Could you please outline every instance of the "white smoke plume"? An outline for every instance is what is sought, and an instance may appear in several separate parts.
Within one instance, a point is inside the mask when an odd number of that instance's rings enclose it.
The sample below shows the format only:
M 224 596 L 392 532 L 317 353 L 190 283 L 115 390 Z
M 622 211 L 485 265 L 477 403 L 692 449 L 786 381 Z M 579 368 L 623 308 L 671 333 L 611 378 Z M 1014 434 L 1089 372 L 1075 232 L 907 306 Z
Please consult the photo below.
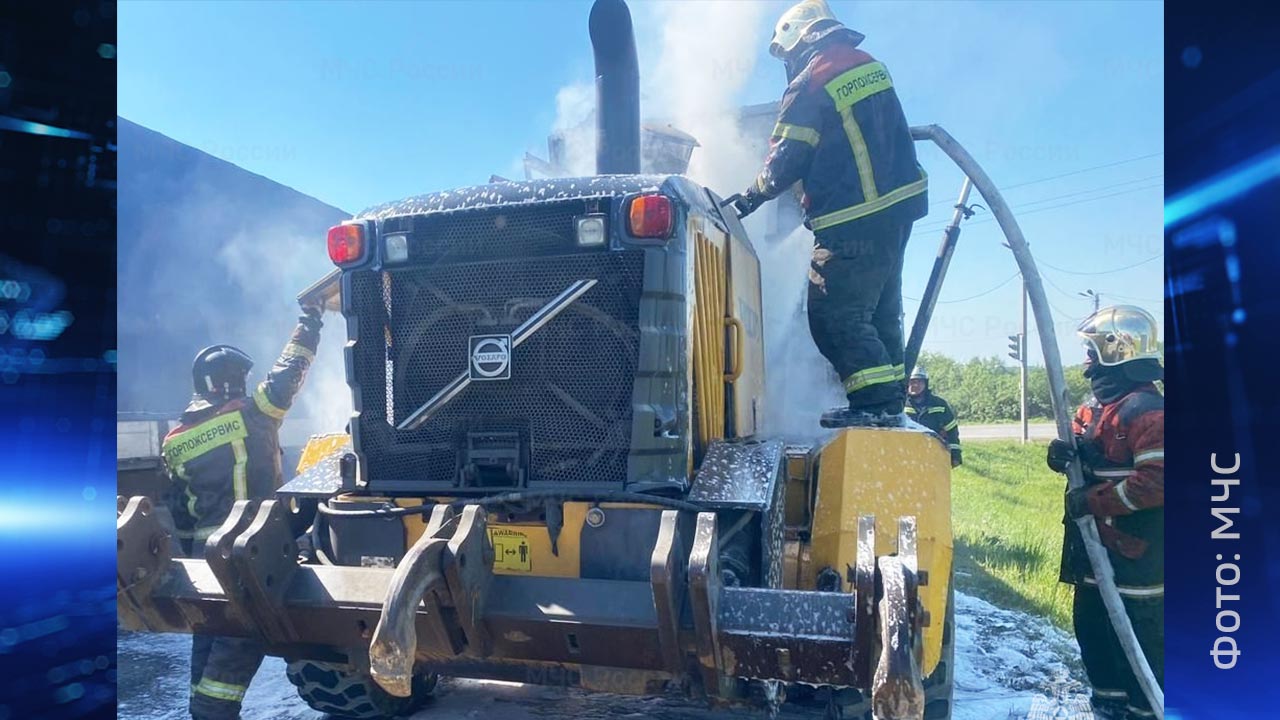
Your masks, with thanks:
M 557 115 L 551 131 L 563 139 L 564 145 L 561 160 L 561 167 L 570 176 L 585 176 L 594 174 L 596 158 L 594 112 L 596 100 L 596 89 L 594 83 L 588 82 L 565 86 L 558 91 L 556 99 Z
M 252 235 L 240 233 L 220 249 L 216 257 L 235 285 L 234 295 L 247 300 L 245 306 L 259 309 L 241 316 L 235 335 L 251 340 L 256 350 L 252 382 L 264 376 L 288 340 L 299 309 L 294 296 L 332 269 L 318 237 L 297 235 L 293 228 L 277 233 L 256 228 Z M 282 445 L 300 445 L 309 434 L 342 432 L 351 416 L 351 392 L 345 378 L 343 350 L 346 339 L 345 322 L 339 314 L 326 313 L 315 359 L 282 431 L 295 437 L 282 438 Z
M 641 110 L 644 121 L 662 121 L 694 136 L 700 144 L 693 154 L 687 175 L 725 197 L 746 187 L 759 171 L 767 139 L 745 131 L 740 122 L 743 91 L 758 61 L 774 62 L 765 52 L 772 18 L 765 15 L 767 4 L 725 1 L 634 4 L 642 90 Z M 801 226 L 788 233 L 785 221 L 772 220 L 778 204 L 771 202 L 745 222 L 761 261 L 766 360 L 765 435 L 812 439 L 823 432 L 817 421 L 822 411 L 845 401 L 836 374 L 814 345 L 808 329 L 805 301 L 812 234 Z M 557 130 L 565 134 L 567 167 L 573 174 L 592 174 L 594 154 L 594 86 L 586 83 L 564 87 L 557 96 Z M 778 97 L 782 92 L 782 71 L 778 68 Z
M 653 68 L 641 67 L 642 85 L 650 90 L 642 102 L 642 112 L 667 119 L 674 126 L 694 136 L 700 143 L 691 160 L 688 176 L 726 196 L 746 186 L 759 168 L 758 142 L 744 136 L 738 122 L 742 90 L 751 76 L 758 58 L 762 56 L 762 29 L 765 25 L 765 4 L 722 1 L 661 3 L 653 6 L 653 18 L 660 27 L 661 49 Z
M 762 269 L 762 300 L 764 308 L 766 371 L 766 409 L 765 434 L 800 439 L 812 439 L 824 433 L 817 421 L 823 410 L 845 404 L 846 400 L 836 371 L 818 350 L 809 331 L 807 313 L 808 263 L 812 250 L 813 234 L 801 225 L 785 237 L 772 243 L 755 242 Z

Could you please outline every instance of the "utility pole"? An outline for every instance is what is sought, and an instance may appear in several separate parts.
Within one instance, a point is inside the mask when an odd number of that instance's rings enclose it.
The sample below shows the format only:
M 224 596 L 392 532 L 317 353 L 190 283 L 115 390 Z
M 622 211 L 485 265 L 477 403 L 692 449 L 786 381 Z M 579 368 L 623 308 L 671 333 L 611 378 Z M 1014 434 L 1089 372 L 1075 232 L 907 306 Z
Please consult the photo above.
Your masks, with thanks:
M 1021 303 L 1021 335 L 1023 342 L 1021 356 L 1020 381 L 1020 401 L 1021 441 L 1025 445 L 1029 440 L 1027 389 L 1028 381 L 1027 337 L 1028 327 L 1028 296 L 1026 283 L 1024 278 L 1022 284 Z

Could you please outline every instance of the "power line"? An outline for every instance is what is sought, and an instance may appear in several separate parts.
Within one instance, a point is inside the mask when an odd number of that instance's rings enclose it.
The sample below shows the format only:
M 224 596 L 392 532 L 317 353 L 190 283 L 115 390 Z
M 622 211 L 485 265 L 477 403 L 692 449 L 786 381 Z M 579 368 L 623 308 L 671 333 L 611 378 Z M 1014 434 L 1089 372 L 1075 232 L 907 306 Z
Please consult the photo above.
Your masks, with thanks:
M 1163 257 L 1163 253 L 1160 253 L 1146 259 L 1130 265 L 1112 269 L 1100 271 L 1076 271 L 1064 269 L 1043 261 L 1038 261 L 1038 263 L 1054 270 L 1072 275 L 1090 276 L 1110 274 L 1138 267 Z
M 1073 300 L 1077 298 L 1077 295 L 1065 290 L 1058 285 L 1045 273 L 1041 272 L 1040 274 L 1041 278 L 1053 288 L 1063 295 Z
M 1159 303 L 1163 304 L 1165 300 L 1164 298 L 1147 298 L 1131 296 L 1115 293 L 1104 293 L 1102 294 L 1132 301 L 1151 303 Z
M 1137 187 L 1108 194 L 1030 210 L 1021 210 L 1010 208 L 1015 216 L 1021 217 L 1035 213 L 1077 205 L 1149 189 L 1163 189 L 1163 182 L 1155 184 Z M 920 228 L 921 232 L 932 232 L 943 229 L 950 221 L 950 220 Z M 994 217 L 989 217 L 969 222 L 965 227 L 984 224 L 995 221 Z M 1055 200 L 1061 198 L 1052 198 L 1026 204 L 1036 204 L 1050 200 Z
M 1157 157 L 1164 155 L 1163 151 L 1150 154 L 1081 169 L 1061 174 L 1005 186 L 1002 191 L 1009 190 L 1076 175 Z M 954 205 L 954 201 L 941 200 L 930 204 L 934 206 L 948 204 Z
M 1093 188 L 1027 202 L 1022 205 L 1024 208 L 1031 205 L 1038 205 L 1047 202 L 1081 196 L 1096 192 L 1104 191 L 1135 184 L 1164 178 L 1163 172 L 1149 176 L 1125 181 L 1101 187 Z
M 974 295 L 962 298 L 951 300 L 938 300 L 936 304 L 952 304 L 964 302 L 982 297 L 992 293 L 1008 284 L 1008 283 L 1021 275 L 1016 271 L 1013 275 L 996 285 L 984 291 Z M 904 299 L 916 302 L 921 302 L 920 298 L 903 296 Z
M 1103 290 L 1098 293 L 1103 296 L 1120 298 L 1132 301 L 1154 303 L 1163 303 L 1165 299 L 1146 298 L 1126 295 L 1105 290 Z M 1047 273 L 1042 272 L 1040 277 L 1058 292 L 1071 299 L 1076 299 L 1077 294 L 1065 290 L 1051 279 Z M 1046 265 L 1040 261 L 1039 265 Z

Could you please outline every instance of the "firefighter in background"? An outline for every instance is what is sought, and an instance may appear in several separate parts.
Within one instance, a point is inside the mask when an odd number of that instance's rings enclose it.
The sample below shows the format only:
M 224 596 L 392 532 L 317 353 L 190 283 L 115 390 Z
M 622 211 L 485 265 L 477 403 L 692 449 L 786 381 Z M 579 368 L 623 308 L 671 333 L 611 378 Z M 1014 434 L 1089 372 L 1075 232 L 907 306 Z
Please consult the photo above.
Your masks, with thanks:
M 907 394 L 908 401 L 905 410 L 907 416 L 932 431 L 945 441 L 950 452 L 952 467 L 959 466 L 962 462 L 961 448 L 958 430 L 958 421 L 948 402 L 929 389 L 929 376 L 923 368 L 917 366 L 912 372 L 908 381 Z
M 193 557 L 203 557 L 204 542 L 224 522 L 236 501 L 270 499 L 282 481 L 282 458 L 278 434 L 282 421 L 304 381 L 319 341 L 321 308 L 306 307 L 291 338 L 265 379 L 248 396 L 247 379 L 253 361 L 243 352 L 229 345 L 208 346 L 195 357 L 192 370 L 195 393 L 178 426 L 165 437 L 162 453 L 173 484 L 175 522 Z M 238 719 L 242 699 L 265 654 L 256 640 L 195 635 L 192 647 L 190 713 L 197 720 Z
M 1064 473 L 1069 462 L 1080 462 L 1086 486 L 1067 493 L 1061 581 L 1075 585 L 1073 623 L 1090 684 L 1095 715 L 1101 719 L 1138 720 L 1155 717 L 1109 621 L 1075 518 L 1092 515 L 1115 573 L 1115 580 L 1140 645 L 1157 680 L 1163 685 L 1164 449 L 1164 398 L 1154 383 L 1164 378 L 1158 350 L 1156 320 L 1135 306 L 1115 306 L 1099 310 L 1084 321 L 1076 331 L 1084 340 L 1088 358 L 1085 371 L 1095 399 L 1085 403 L 1075 417 L 1078 451 L 1057 438 L 1049 446 L 1047 460 L 1051 469 Z
M 762 171 L 748 190 L 732 198 L 739 214 L 745 216 L 800 181 L 804 191 L 805 225 L 816 234 L 809 275 L 808 312 L 811 333 L 820 352 L 833 364 L 841 379 L 850 405 L 823 415 L 824 427 L 902 423 L 905 391 L 901 282 L 904 250 L 913 222 L 927 214 L 927 178 L 916 159 L 915 147 L 891 78 L 884 65 L 858 47 L 865 36 L 839 24 L 824 0 L 804 0 L 785 12 L 776 25 L 769 52 L 785 63 L 788 82 Z

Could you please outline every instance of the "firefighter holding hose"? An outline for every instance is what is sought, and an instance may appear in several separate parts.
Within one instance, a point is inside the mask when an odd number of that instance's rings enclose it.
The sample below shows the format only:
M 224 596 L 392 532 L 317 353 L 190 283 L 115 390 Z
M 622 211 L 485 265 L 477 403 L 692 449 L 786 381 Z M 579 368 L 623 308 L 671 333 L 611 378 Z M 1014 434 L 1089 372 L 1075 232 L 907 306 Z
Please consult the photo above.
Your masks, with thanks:
M 904 249 L 914 221 L 927 214 L 927 177 L 917 161 L 910 130 L 886 67 L 859 47 L 865 36 L 839 23 L 824 0 L 804 0 L 786 11 L 777 22 L 769 52 L 785 63 L 788 82 L 762 171 L 748 190 L 731 198 L 740 217 L 748 214 L 800 181 L 804 190 L 805 224 L 816 234 L 809 273 L 808 311 L 810 330 L 818 348 L 838 372 L 850 404 L 822 416 L 825 427 L 902 424 L 905 399 L 905 380 L 901 285 Z
M 270 499 L 282 481 L 279 429 L 305 379 L 319 341 L 322 308 L 306 306 L 287 345 L 267 375 L 249 397 L 246 381 L 253 362 L 247 354 L 230 345 L 215 345 L 198 352 L 192 368 L 195 393 L 178 426 L 166 435 L 161 452 L 172 481 L 174 521 L 192 557 L 203 557 L 204 543 L 226 519 L 236 501 Z M 190 713 L 195 720 L 233 720 L 239 717 L 244 693 L 265 657 L 261 646 L 256 640 L 195 634 L 192 647 Z
M 1137 639 L 1157 681 L 1163 684 L 1164 397 L 1154 383 L 1163 378 L 1155 319 L 1139 307 L 1121 305 L 1101 309 L 1083 321 L 1076 332 L 1084 341 L 1087 355 L 1085 377 L 1089 379 L 1094 397 L 1080 408 L 1073 423 L 1078 451 L 1065 441 L 1052 440 L 1046 460 L 1051 469 L 1064 473 L 1069 462 L 1080 462 L 1086 486 L 1067 492 L 1061 581 L 1075 586 L 1073 622 L 1090 686 L 1094 715 L 1101 720 L 1139 720 L 1155 717 L 1108 618 L 1075 518 L 1093 516 L 1115 574 L 1115 582 Z

